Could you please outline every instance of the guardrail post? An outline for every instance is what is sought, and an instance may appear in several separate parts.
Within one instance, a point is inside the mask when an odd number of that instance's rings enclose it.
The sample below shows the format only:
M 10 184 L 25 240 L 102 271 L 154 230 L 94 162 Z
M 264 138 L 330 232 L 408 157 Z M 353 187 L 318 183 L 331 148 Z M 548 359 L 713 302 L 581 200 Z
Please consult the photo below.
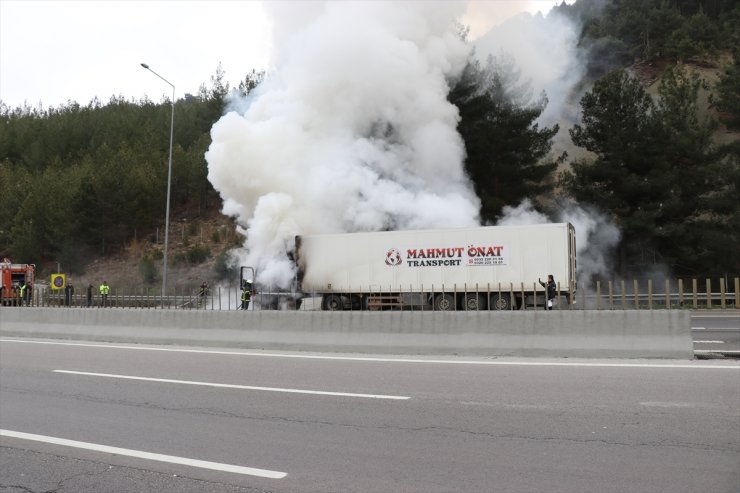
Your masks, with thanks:
M 651 310 L 654 308 L 653 305 L 653 290 L 652 279 L 648 279 L 648 309 Z
M 510 299 L 510 311 L 514 311 L 515 297 L 513 293 L 513 284 L 514 283 L 510 282 L 510 289 L 509 293 Z
M 612 310 L 614 309 L 613 298 L 613 281 L 609 279 L 608 283 L 609 303 L 609 309 Z
M 706 280 L 706 292 L 707 308 L 710 309 L 712 304 L 711 299 L 711 281 L 708 277 Z
M 734 279 L 735 307 L 736 309 L 740 308 L 740 278 L 736 277 Z
M 682 279 L 678 279 L 678 297 L 679 307 L 682 307 L 684 303 L 683 288 L 683 281 Z
M 585 282 L 583 288 L 581 291 L 582 305 L 582 310 L 586 310 L 587 309 L 586 302 L 586 289 Z
M 634 286 L 634 292 L 633 290 L 634 297 L 634 301 L 635 309 L 640 309 L 639 300 L 638 295 L 639 297 L 639 285 L 637 280 L 633 280 Z
M 574 308 L 574 302 L 575 302 L 574 298 L 575 294 L 574 287 L 575 281 L 571 280 L 569 283 L 568 288 L 568 306 L 569 310 L 573 310 Z
M 670 294 L 670 283 L 669 279 L 665 279 L 665 293 L 666 309 L 670 309 L 671 307 Z
M 522 303 L 521 308 L 522 310 L 526 310 L 526 302 L 524 290 L 524 284 L 525 283 L 521 282 L 521 295 Z
M 697 279 L 692 279 L 692 286 L 693 290 L 692 294 L 693 304 L 693 308 L 696 309 L 698 308 L 698 283 Z
M 601 283 L 600 281 L 596 281 L 596 310 L 600 310 L 601 308 Z
M 721 308 L 724 309 L 726 308 L 726 302 L 725 297 L 726 293 L 725 286 L 725 282 L 724 278 L 720 278 L 720 294 Z

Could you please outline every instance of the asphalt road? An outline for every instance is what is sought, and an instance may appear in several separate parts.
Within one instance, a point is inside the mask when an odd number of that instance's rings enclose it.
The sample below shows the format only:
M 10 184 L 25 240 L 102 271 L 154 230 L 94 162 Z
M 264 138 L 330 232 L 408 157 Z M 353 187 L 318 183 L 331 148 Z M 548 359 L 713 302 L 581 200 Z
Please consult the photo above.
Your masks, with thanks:
M 326 355 L 200 350 L 140 346 L 80 345 L 0 340 L 0 492 L 210 492 L 251 491 L 288 492 L 689 492 L 736 493 L 740 484 L 740 363 L 733 360 L 687 361 L 600 361 L 427 358 L 339 358 Z
M 740 310 L 725 310 L 714 312 L 693 312 L 691 319 L 695 353 L 699 356 L 714 355 L 721 355 L 727 357 L 740 358 Z

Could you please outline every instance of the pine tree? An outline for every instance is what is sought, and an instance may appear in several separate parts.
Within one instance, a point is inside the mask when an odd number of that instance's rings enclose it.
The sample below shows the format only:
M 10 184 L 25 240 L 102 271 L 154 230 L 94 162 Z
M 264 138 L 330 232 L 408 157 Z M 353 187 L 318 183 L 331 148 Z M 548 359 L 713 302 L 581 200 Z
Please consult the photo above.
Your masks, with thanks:
M 547 102 L 544 94 L 536 103 L 531 103 L 531 91 L 528 84 L 519 84 L 520 74 L 511 58 L 503 56 L 497 59 L 491 57 L 484 69 L 477 60 L 470 60 L 460 79 L 450 92 L 449 100 L 458 107 L 461 118 L 458 129 L 464 140 L 467 154 L 465 167 L 473 182 L 475 190 L 481 200 L 481 216 L 484 221 L 496 221 L 505 205 L 517 205 L 525 198 L 529 198 L 537 205 L 537 197 L 551 190 L 553 185 L 550 177 L 558 163 L 545 159 L 551 148 L 551 139 L 558 131 L 557 125 L 551 128 L 540 128 L 536 121 L 544 109 Z
M 594 204 L 610 213 L 622 229 L 623 237 L 619 250 L 622 273 L 658 263 L 666 265 L 677 274 L 718 273 L 737 268 L 737 256 L 723 254 L 730 244 L 737 248 L 737 234 L 721 228 L 737 214 L 737 207 L 729 204 L 728 199 L 736 189 L 737 161 L 729 151 L 719 152 L 710 140 L 715 123 L 698 117 L 697 98 L 702 82 L 678 65 L 666 70 L 661 80 L 658 102 L 654 103 L 639 81 L 623 71 L 615 71 L 598 81 L 582 99 L 583 123 L 570 130 L 574 144 L 593 152 L 595 158 L 572 162 L 572 171 L 561 174 L 561 183 L 577 200 Z M 706 242 L 705 235 L 711 235 L 713 242 Z

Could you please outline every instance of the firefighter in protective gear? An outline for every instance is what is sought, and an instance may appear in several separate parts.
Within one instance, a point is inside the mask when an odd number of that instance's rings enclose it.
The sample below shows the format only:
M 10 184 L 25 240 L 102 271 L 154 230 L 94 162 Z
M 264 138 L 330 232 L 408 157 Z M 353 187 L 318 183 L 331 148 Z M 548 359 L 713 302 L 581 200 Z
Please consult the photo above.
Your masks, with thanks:
M 198 295 L 201 299 L 205 299 L 206 297 L 209 293 L 209 288 L 208 283 L 204 281 L 200 286 Z
M 248 310 L 249 304 L 251 300 L 252 291 L 252 285 L 247 281 L 243 281 L 242 286 L 241 301 L 241 305 L 240 310 Z
M 26 299 L 26 293 L 27 287 L 25 281 L 22 281 L 21 285 L 19 289 L 19 306 L 24 306 Z

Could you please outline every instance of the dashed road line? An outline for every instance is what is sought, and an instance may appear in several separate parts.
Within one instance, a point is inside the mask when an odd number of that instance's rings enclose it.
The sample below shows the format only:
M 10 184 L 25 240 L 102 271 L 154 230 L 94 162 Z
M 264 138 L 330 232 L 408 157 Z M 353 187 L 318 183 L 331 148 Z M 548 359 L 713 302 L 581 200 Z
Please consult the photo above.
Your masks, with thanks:
M 246 390 L 252 390 L 276 392 L 304 394 L 346 397 L 377 399 L 400 400 L 407 400 L 411 397 L 405 396 L 338 392 L 283 388 L 252 386 L 182 380 L 144 377 L 136 376 L 78 371 L 62 370 L 52 370 L 57 373 L 100 377 L 166 383 L 224 388 Z
M 137 458 L 213 470 L 280 480 L 288 475 L 284 472 L 276 471 L 193 459 L 110 446 L 61 438 L 0 429 L 0 436 L 40 442 L 69 447 L 94 451 Z

